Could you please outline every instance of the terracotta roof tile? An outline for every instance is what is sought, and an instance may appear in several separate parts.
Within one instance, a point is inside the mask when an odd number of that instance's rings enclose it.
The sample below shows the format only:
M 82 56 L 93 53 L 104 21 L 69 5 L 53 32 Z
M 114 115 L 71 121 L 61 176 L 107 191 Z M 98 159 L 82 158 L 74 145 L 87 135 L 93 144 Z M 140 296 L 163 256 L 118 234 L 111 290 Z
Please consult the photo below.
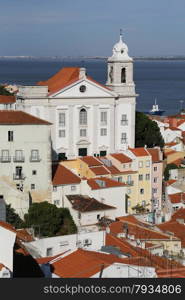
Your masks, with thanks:
M 140 157 L 146 156 L 150 156 L 150 155 L 145 148 L 139 147 L 141 148 L 129 148 L 129 149 L 135 156 Z
M 134 249 L 133 248 L 126 240 L 127 239 L 121 239 L 115 236 L 110 234 L 106 234 L 106 239 L 105 243 L 107 246 L 111 246 L 118 247 L 120 250 L 121 251 L 126 254 L 126 253 L 129 254 L 134 257 L 137 256 L 138 256 L 138 252 Z
M 147 148 L 147 150 L 152 157 L 152 161 L 153 163 L 161 161 L 160 158 L 159 152 L 160 150 L 159 149 L 151 148 Z
M 68 169 L 62 165 L 56 165 L 54 166 L 53 167 L 53 185 L 61 185 L 74 184 L 78 184 L 82 181 L 81 180 L 78 176 Z
M 15 96 L 11 95 L 10 96 L 4 95 L 0 95 L 0 104 L 12 104 L 16 102 L 16 100 Z
M 159 228 L 164 232 L 171 232 L 175 235 L 174 236 L 178 237 L 181 241 L 182 246 L 184 249 L 185 245 L 185 225 L 179 223 L 175 221 L 167 221 L 169 222 L 162 223 L 157 225 L 158 229 Z
M 87 180 L 88 185 L 94 190 L 97 189 L 105 188 L 120 187 L 126 186 L 126 184 L 124 183 L 122 183 L 112 179 L 104 177 L 99 177 L 95 178 L 92 178 Z
M 169 200 L 170 198 L 171 203 L 178 203 L 185 202 L 185 193 L 177 193 L 173 194 L 168 194 Z
M 166 181 L 165 184 L 167 186 L 169 186 L 176 182 L 178 180 L 169 179 L 171 180 Z
M 22 111 L 12 110 L 0 110 L 0 125 L 9 125 L 13 124 L 18 125 L 50 125 L 52 124 L 46 121 L 29 114 Z
M 96 211 L 103 210 L 116 209 L 115 207 L 108 205 L 105 204 L 98 201 L 94 198 L 92 198 L 88 196 L 84 195 L 66 195 L 66 196 L 72 205 L 72 208 L 78 211 L 83 212 Z
M 132 162 L 132 159 L 124 154 L 120 153 L 112 153 L 114 154 L 110 154 L 113 158 L 117 159 L 119 162 L 124 163 L 128 163 Z
M 102 166 L 103 164 L 101 161 L 92 156 L 85 156 L 81 158 L 80 159 L 84 162 L 90 167 L 98 166 Z
M 90 167 L 90 170 L 96 175 L 107 175 L 111 173 L 103 166 L 99 166 L 97 167 Z
M 170 162 L 170 164 L 173 164 L 177 165 L 178 168 L 182 163 L 182 160 L 184 159 L 180 158 L 178 159 L 177 159 L 173 161 Z
M 171 217 L 172 220 L 180 219 L 184 219 L 185 221 L 185 208 L 181 208 L 177 210 Z
M 37 85 L 48 86 L 49 94 L 50 95 L 51 95 L 57 92 L 75 82 L 79 80 L 79 74 L 80 68 L 76 67 L 65 67 L 60 70 L 54 75 L 52 77 L 45 81 L 41 81 L 37 83 Z

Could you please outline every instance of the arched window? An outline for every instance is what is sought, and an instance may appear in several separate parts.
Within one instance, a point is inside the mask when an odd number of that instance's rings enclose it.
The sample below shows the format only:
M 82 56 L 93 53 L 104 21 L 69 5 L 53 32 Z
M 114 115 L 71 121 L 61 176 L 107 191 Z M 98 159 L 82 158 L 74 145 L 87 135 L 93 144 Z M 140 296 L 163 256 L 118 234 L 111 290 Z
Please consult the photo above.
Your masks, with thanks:
M 80 119 L 80 125 L 87 125 L 87 112 L 84 108 L 80 110 L 79 121 Z
M 126 83 L 126 69 L 124 68 L 122 68 L 121 73 L 121 83 Z

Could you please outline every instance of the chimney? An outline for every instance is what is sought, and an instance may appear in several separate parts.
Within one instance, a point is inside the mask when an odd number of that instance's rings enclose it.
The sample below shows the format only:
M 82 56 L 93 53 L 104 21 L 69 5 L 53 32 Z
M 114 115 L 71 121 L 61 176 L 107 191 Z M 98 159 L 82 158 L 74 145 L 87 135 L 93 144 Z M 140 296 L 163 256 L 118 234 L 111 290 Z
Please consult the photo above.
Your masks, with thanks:
M 80 68 L 79 75 L 79 79 L 85 79 L 86 77 L 86 68 Z

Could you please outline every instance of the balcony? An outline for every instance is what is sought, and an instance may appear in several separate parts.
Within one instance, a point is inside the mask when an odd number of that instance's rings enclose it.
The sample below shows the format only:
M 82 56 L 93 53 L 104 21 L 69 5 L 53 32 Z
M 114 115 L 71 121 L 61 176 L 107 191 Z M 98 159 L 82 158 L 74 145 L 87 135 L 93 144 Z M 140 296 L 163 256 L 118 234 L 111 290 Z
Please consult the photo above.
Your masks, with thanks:
M 134 185 L 134 181 L 126 181 L 126 184 L 132 186 Z
M 5 163 L 11 162 L 11 156 L 1 156 L 0 158 L 0 162 Z
M 15 174 L 14 172 L 13 176 L 13 180 L 24 180 L 25 179 L 25 175 L 23 174 Z
M 41 160 L 41 159 L 38 155 L 37 157 L 35 156 L 36 157 L 31 156 L 30 158 L 30 162 L 40 162 Z
M 23 157 L 13 157 L 13 161 L 16 162 L 25 162 L 25 157 L 21 156 Z
M 128 120 L 121 120 L 121 125 L 124 126 L 128 125 Z

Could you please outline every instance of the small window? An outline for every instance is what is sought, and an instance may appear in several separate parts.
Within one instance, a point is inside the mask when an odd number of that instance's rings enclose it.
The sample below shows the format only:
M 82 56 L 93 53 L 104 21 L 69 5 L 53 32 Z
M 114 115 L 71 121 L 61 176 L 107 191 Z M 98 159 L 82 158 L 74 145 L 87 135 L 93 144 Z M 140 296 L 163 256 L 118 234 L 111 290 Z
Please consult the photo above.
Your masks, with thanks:
M 127 142 L 127 134 L 125 133 L 121 133 L 121 144 L 126 144 Z
M 118 182 L 122 182 L 122 177 L 120 175 L 118 178 Z
M 122 68 L 121 71 L 121 83 L 126 83 L 126 68 Z
M 65 137 L 65 130 L 59 130 L 58 134 L 60 138 L 63 137 Z
M 34 190 L 35 188 L 35 184 L 31 184 L 31 190 Z
M 107 125 L 107 112 L 101 112 L 101 125 Z
M 86 129 L 80 129 L 80 137 L 86 137 L 87 133 Z
M 150 167 L 150 160 L 147 160 L 146 163 L 146 167 Z
M 13 141 L 13 131 L 8 131 L 8 139 L 9 143 L 11 141 Z
M 143 179 L 143 175 L 139 175 L 139 181 L 142 181 Z
M 153 188 L 152 190 L 153 194 L 156 194 L 157 192 L 157 188 Z
M 53 191 L 56 192 L 57 190 L 57 186 L 53 186 Z
M 140 194 L 144 194 L 144 189 L 140 189 Z
M 150 174 L 146 174 L 146 180 L 150 180 Z
M 146 201 L 144 199 L 142 202 L 142 206 L 146 206 Z
M 101 136 L 107 136 L 107 129 L 105 128 L 101 128 L 100 133 Z
M 81 109 L 79 115 L 79 121 L 80 125 L 87 125 L 87 111 L 85 109 Z
M 158 179 L 159 178 L 155 177 L 154 178 L 153 182 L 156 183 L 157 183 Z
M 127 194 L 131 194 L 131 189 L 127 189 Z
M 37 171 L 36 170 L 32 170 L 32 175 L 37 175 Z
M 52 256 L 53 254 L 53 248 L 47 248 L 46 251 L 46 256 Z
M 154 167 L 154 171 L 156 172 L 157 171 L 157 167 Z
M 122 114 L 121 117 L 121 125 L 125 125 L 123 126 L 128 125 L 127 115 L 126 114 Z
M 97 215 L 97 220 L 100 220 L 100 214 Z
M 139 161 L 139 168 L 143 168 L 143 161 Z
M 86 86 L 85 85 L 81 85 L 79 89 L 81 91 L 79 92 L 83 92 L 82 93 L 86 91 Z
M 60 200 L 54 200 L 54 205 L 59 206 L 60 204 Z
M 75 191 L 76 190 L 76 186 L 74 185 L 72 186 L 71 187 L 71 191 Z
M 59 127 L 65 127 L 65 113 L 61 112 L 59 112 L 58 117 L 59 123 Z

